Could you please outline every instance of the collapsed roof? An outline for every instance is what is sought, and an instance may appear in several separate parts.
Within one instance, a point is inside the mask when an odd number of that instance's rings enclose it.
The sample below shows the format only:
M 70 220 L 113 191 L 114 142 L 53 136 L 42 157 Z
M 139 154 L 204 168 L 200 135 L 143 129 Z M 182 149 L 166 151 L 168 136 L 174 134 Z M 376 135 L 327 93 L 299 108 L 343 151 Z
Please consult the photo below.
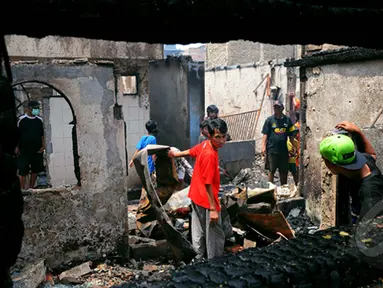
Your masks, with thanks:
M 369 48 L 383 48 L 379 35 L 374 36 L 372 32 L 380 27 L 383 2 L 374 0 L 355 1 L 337 0 L 330 1 L 324 0 L 228 0 L 224 1 L 208 0 L 81 0 L 12 0 L 2 7 L 12 13 L 12 17 L 0 17 L 0 28 L 4 34 L 17 34 L 40 38 L 50 35 L 69 36 L 120 41 L 158 43 L 174 43 L 213 42 L 217 43 L 240 39 L 276 44 L 320 44 L 327 43 L 350 46 L 361 46 Z

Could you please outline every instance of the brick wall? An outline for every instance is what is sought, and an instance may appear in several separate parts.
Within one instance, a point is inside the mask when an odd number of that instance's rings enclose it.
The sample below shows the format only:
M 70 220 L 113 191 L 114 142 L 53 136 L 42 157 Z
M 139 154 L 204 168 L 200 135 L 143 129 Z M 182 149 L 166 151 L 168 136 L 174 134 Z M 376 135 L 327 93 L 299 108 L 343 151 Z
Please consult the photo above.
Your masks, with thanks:
M 229 66 L 239 64 L 244 64 L 262 61 L 267 61 L 275 59 L 279 59 L 292 58 L 296 57 L 297 45 L 283 45 L 281 46 L 241 40 L 218 44 L 214 44 L 210 43 L 206 45 L 206 68 L 211 68 L 219 66 Z
M 224 66 L 228 65 L 227 43 L 216 44 L 210 43 L 206 45 L 206 56 L 205 67 L 210 68 L 218 66 Z

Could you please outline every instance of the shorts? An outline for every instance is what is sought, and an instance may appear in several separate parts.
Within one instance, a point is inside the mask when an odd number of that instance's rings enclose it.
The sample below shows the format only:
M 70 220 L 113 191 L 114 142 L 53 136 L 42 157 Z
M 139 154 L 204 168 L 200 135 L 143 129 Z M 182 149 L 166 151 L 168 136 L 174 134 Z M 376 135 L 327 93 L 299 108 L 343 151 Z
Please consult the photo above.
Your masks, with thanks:
M 289 165 L 289 172 L 293 173 L 294 175 L 297 171 L 296 163 L 295 162 L 293 163 L 289 163 L 288 167 Z
M 43 153 L 29 154 L 23 153 L 22 152 L 18 158 L 18 163 L 19 175 L 21 176 L 25 176 L 29 174 L 30 172 L 33 173 L 38 173 L 43 171 Z
M 288 155 L 286 152 L 286 155 L 282 154 L 268 153 L 267 158 L 268 165 L 269 169 L 269 171 L 273 174 L 275 173 L 278 168 L 279 172 L 280 173 L 288 173 L 289 169 Z

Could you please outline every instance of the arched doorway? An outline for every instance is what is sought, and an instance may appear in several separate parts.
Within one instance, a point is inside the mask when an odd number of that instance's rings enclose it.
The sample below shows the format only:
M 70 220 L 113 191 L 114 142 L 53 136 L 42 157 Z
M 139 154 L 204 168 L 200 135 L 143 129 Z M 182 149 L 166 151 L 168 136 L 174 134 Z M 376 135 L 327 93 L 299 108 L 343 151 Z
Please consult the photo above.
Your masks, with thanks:
M 42 110 L 40 115 L 43 119 L 45 134 L 45 145 L 46 149 L 45 156 L 45 171 L 39 174 L 39 178 L 37 182 L 37 187 L 46 188 L 40 186 L 49 186 L 51 185 L 55 187 L 77 185 L 81 186 L 81 182 L 77 141 L 76 118 L 72 104 L 66 95 L 50 84 L 42 81 L 32 80 L 26 80 L 24 81 L 14 82 L 12 86 L 14 90 L 15 96 L 17 115 L 19 117 L 24 114 L 23 104 L 29 101 L 34 100 L 41 103 Z M 44 184 L 44 172 L 47 177 L 48 183 Z

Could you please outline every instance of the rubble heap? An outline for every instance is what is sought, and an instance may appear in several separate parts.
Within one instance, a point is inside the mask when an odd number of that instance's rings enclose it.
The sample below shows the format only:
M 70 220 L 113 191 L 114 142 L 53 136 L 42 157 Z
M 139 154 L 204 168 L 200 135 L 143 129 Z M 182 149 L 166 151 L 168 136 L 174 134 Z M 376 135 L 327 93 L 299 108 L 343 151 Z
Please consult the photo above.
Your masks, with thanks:
M 383 227 L 383 224 L 369 223 L 367 225 L 375 227 L 375 229 L 365 227 L 362 234 L 358 235 L 361 240 L 359 244 L 355 242 L 352 227 L 334 228 L 320 231 L 312 235 L 306 234 L 291 240 L 277 243 L 261 249 L 255 248 L 247 249 L 236 254 L 216 258 L 209 261 L 184 267 L 175 273 L 169 281 L 153 284 L 143 282 L 120 285 L 113 288 L 145 287 L 273 287 L 364 287 L 380 280 L 383 257 L 366 258 L 360 249 L 360 244 L 365 245 L 365 248 L 373 247 L 383 240 L 383 234 L 378 227 Z
M 73 268 L 63 272 L 61 274 L 54 276 L 48 272 L 45 282 L 38 287 L 40 288 L 99 288 L 110 287 L 114 285 L 120 285 L 127 282 L 137 282 L 154 283 L 165 280 L 170 278 L 172 272 L 176 268 L 172 262 L 164 263 L 153 261 L 144 261 L 146 262 L 131 260 L 127 264 L 121 265 L 111 260 L 107 260 L 103 263 L 97 264 L 93 264 L 90 262 L 86 262 Z M 16 284 L 15 287 L 25 287 Z

